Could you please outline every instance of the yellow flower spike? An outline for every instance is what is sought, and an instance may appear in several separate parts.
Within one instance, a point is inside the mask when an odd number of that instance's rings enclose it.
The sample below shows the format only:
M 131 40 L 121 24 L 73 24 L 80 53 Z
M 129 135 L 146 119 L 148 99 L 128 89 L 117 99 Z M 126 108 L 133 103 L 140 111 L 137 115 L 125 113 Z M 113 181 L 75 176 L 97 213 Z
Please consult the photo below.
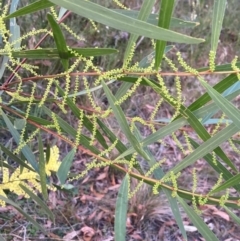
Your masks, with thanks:
M 24 168 L 22 173 L 19 175 L 19 179 L 21 180 L 25 180 L 36 179 L 38 178 L 38 174 L 35 172 L 29 170 L 25 168 Z
M 118 0 L 113 0 L 113 3 L 114 1 L 116 5 L 121 8 L 127 10 L 129 10 L 129 8 L 127 7 Z
M 57 172 L 61 163 L 59 161 L 58 163 L 59 155 L 59 150 L 57 146 L 56 145 L 50 148 L 50 156 L 48 161 L 45 167 L 46 175 L 49 176 L 51 175 L 51 171 Z
M 15 93 L 7 91 L 5 91 L 6 93 L 12 97 L 17 100 L 24 101 L 28 101 L 29 99 L 29 97 L 24 97 L 19 95 L 19 94 L 15 92 Z
M 0 186 L 0 195 L 5 197 L 6 199 L 7 197 L 6 195 L 5 192 L 2 190 L 5 189 Z M 0 198 L 0 207 L 5 207 L 6 205 L 6 203 L 2 200 Z
M 209 68 L 211 72 L 214 72 L 215 68 L 215 62 L 216 52 L 214 51 L 210 51 L 209 56 Z
M 5 167 L 2 167 L 2 183 L 5 184 L 3 183 L 8 183 L 9 181 L 9 169 Z M 0 189 L 1 191 L 1 187 Z

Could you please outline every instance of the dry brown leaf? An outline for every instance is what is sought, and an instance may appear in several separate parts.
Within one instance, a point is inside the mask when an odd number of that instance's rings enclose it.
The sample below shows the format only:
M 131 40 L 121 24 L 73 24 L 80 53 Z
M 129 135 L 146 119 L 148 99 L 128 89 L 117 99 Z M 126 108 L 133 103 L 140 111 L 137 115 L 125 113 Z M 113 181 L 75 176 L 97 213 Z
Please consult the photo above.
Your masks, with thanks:
M 231 220 L 230 219 L 229 215 L 225 212 L 218 210 L 218 208 L 217 207 L 212 205 L 207 205 L 207 204 L 203 206 L 200 206 L 201 211 L 202 210 L 211 212 L 211 214 L 219 216 L 227 221 Z
M 198 229 L 194 226 L 188 225 L 184 225 L 184 229 L 188 232 L 196 232 Z
M 61 237 L 53 233 L 49 233 L 48 235 L 50 238 L 58 240 L 62 238 Z
M 80 229 L 82 230 L 80 230 L 83 234 L 83 240 L 86 241 L 91 241 L 93 236 L 95 235 L 95 233 L 94 229 L 93 229 L 90 227 L 86 226 Z
M 128 213 L 128 216 L 132 217 L 131 216 L 137 217 L 139 215 L 133 212 L 130 213 Z
M 172 226 L 177 223 L 173 220 L 168 220 L 170 221 L 166 221 L 165 224 L 167 226 Z
M 83 201 L 83 204 L 85 204 L 87 200 L 86 197 L 86 195 L 82 195 L 82 196 L 83 197 L 79 198 L 82 203 Z
M 217 211 L 213 212 L 213 214 L 219 216 L 227 221 L 231 220 L 230 219 L 229 215 L 226 213 L 222 211 Z
M 91 220 L 95 217 L 96 217 L 97 211 L 95 211 L 90 215 L 89 215 L 87 219 L 90 221 Z
M 130 236 L 135 240 L 143 240 L 141 236 L 139 234 L 135 233 Z
M 114 185 L 108 188 L 108 190 L 114 190 L 119 188 L 120 186 L 120 184 L 115 184 L 117 185 Z
M 82 231 L 78 230 L 80 231 L 75 231 L 75 230 L 71 232 L 70 232 L 63 237 L 64 240 L 68 240 L 69 241 L 76 237 L 78 235 L 80 235 L 78 234 Z
M 203 208 L 212 210 L 213 211 L 218 211 L 218 210 L 215 206 L 206 204 L 207 205 L 202 206 Z
M 82 184 L 86 183 L 90 178 L 90 176 L 88 176 L 80 183 Z
M 115 176 L 116 175 L 112 174 L 110 176 L 112 186 L 115 186 L 116 185 Z
M 48 207 L 51 209 L 49 210 L 54 209 L 56 208 L 57 199 L 56 196 L 56 192 L 52 191 L 50 191 L 49 194 L 49 198 Z
M 20 241 L 21 239 L 17 237 L 13 237 L 12 241 Z
M 105 195 L 98 192 L 94 189 L 93 185 L 92 183 L 90 190 L 91 188 L 91 193 L 94 195 L 96 200 L 101 200 Z
M 113 237 L 109 237 L 109 238 L 103 240 L 106 241 L 113 241 L 114 240 Z
M 132 227 L 131 220 L 128 216 L 126 222 L 126 227 L 128 228 Z
M 45 228 L 51 228 L 52 224 L 52 221 L 48 220 L 47 221 L 44 225 Z
M 148 104 L 144 105 L 150 110 L 155 110 L 155 107 L 152 106 Z
M 163 240 L 165 228 L 165 224 L 163 224 L 159 230 L 158 234 L 160 239 Z
M 99 206 L 98 208 L 104 212 L 108 214 L 113 212 L 108 208 L 110 207 Z
M 9 206 L 4 206 L 6 207 L 0 207 L 0 213 L 6 212 L 10 210 Z
M 28 48 L 30 49 L 34 49 L 37 42 L 36 39 L 37 38 L 33 35 L 29 38 L 28 43 Z M 35 28 L 33 28 L 32 31 L 35 31 Z
M 86 201 L 96 201 L 96 198 L 92 196 L 88 195 L 82 195 L 82 197 L 80 199 L 81 202 L 86 203 Z
M 105 171 L 104 173 L 100 173 L 97 177 L 96 180 L 102 180 L 106 178 L 107 177 L 107 173 Z
M 102 211 L 100 211 L 97 216 L 96 219 L 98 221 L 102 219 L 104 215 L 104 212 Z

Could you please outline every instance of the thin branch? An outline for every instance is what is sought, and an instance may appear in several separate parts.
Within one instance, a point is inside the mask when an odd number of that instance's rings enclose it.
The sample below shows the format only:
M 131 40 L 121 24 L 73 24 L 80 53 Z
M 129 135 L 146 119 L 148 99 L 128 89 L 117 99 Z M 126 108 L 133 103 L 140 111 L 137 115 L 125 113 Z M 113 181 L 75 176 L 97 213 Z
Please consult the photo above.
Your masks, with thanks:
M 23 63 L 24 64 L 27 60 L 27 58 L 24 58 L 11 74 L 5 82 L 3 83 L 2 88 L 5 88 L 8 84 L 12 82 L 13 78 L 15 77 L 15 73 L 17 73 L 20 69 Z M 46 38 L 48 37 L 49 33 L 46 33 L 39 41 L 34 47 L 34 49 L 37 49 Z M 68 11 L 67 12 L 58 22 L 59 24 L 65 20 L 71 13 L 72 12 Z
M 147 177 L 143 175 L 136 173 L 121 166 L 115 163 L 111 160 L 105 158 L 94 153 L 89 150 L 86 149 L 80 145 L 79 144 L 76 148 L 84 154 L 86 154 L 104 162 L 106 162 L 110 164 L 108 165 L 112 165 L 120 171 L 126 173 L 127 173 L 132 177 L 144 182 L 152 186 L 156 185 L 157 184 L 161 187 L 165 188 L 171 191 L 176 191 L 180 195 L 187 195 L 194 196 L 197 198 L 206 198 L 208 199 L 207 203 L 212 202 L 216 203 L 220 203 L 221 199 L 220 197 L 208 196 L 208 194 L 203 194 L 193 193 L 189 191 L 181 189 L 175 190 L 173 186 L 170 186 L 170 185 L 150 177 Z M 36 127 L 47 132 L 67 143 L 73 147 L 76 147 L 74 143 L 72 141 L 65 137 L 49 129 L 44 126 L 40 125 L 29 119 L 26 120 L 26 121 Z M 22 118 L 24 118 L 24 116 L 16 111 L 12 110 L 12 109 L 1 104 L 0 105 L 1 107 L 14 114 Z M 239 200 L 228 200 L 224 203 L 229 204 L 239 205 Z

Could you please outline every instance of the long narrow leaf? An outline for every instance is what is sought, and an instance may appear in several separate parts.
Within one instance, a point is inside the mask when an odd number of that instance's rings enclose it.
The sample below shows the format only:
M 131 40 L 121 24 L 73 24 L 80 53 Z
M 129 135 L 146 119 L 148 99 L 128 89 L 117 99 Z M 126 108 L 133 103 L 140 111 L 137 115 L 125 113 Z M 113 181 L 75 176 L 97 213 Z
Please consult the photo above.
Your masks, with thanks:
M 229 179 L 224 183 L 219 186 L 219 187 L 215 189 L 210 193 L 216 193 L 231 187 L 240 183 L 240 174 L 238 174 Z
M 116 99 L 118 100 L 130 89 L 133 84 L 134 83 L 129 82 L 128 84 L 128 82 L 124 82 L 120 87 L 115 95 Z M 143 68 L 147 68 L 150 64 L 152 61 L 152 60 L 155 56 L 155 51 L 150 54 L 144 57 L 139 63 L 139 67 Z M 164 49 L 165 54 L 172 49 L 173 45 L 169 45 L 171 46 L 166 46 L 165 51 Z M 150 58 L 150 62 L 149 60 Z
M 224 207 L 224 208 L 232 219 L 233 219 L 233 221 L 239 225 L 240 225 L 240 218 L 235 214 L 228 208 L 225 206 Z
M 5 202 L 11 205 L 16 209 L 30 222 L 38 229 L 42 231 L 44 234 L 48 234 L 46 230 L 41 226 L 30 216 L 21 209 L 21 207 L 19 207 L 16 203 L 5 197 L 1 195 L 0 194 L 0 199 L 1 199 Z
M 211 136 L 203 126 L 201 123 L 195 116 L 192 112 L 187 109 L 186 109 L 185 113 L 189 116 L 188 121 L 189 123 L 199 136 L 203 141 L 205 141 L 211 138 Z M 237 171 L 236 167 L 234 165 L 231 161 L 223 151 L 220 147 L 217 147 L 217 148 L 213 150 L 225 163 L 235 171 Z
M 142 5 L 138 15 L 137 18 L 139 20 L 145 21 L 148 17 L 151 12 L 153 6 L 155 2 L 155 0 L 144 0 L 143 4 Z M 127 46 L 124 54 L 124 58 L 123 65 L 125 64 L 129 57 L 129 55 L 131 52 L 133 45 L 136 41 L 139 35 L 131 34 L 130 38 L 129 38 Z
M 16 18 L 12 18 L 11 20 L 10 18 L 10 42 L 13 43 L 14 48 L 20 48 L 21 42 L 16 40 L 19 40 L 21 35 L 20 34 L 20 28 L 18 24 L 17 23 Z M 12 1 L 11 2 L 10 13 L 11 13 L 15 12 L 18 4 L 19 0 L 14 0 Z
M 70 135 L 75 138 L 77 133 L 75 129 L 60 117 L 58 116 L 56 116 L 58 122 L 62 130 L 66 133 Z M 96 154 L 98 154 L 101 152 L 98 149 L 91 145 L 89 140 L 86 136 L 81 134 L 80 139 L 80 145 L 81 145 L 87 149 Z M 43 108 L 46 114 L 50 116 L 48 117 L 51 117 L 51 112 L 48 108 L 44 106 Z
M 216 52 L 217 46 L 218 46 L 219 38 L 222 27 L 223 20 L 226 7 L 227 1 L 228 0 L 216 0 L 214 1 L 213 14 L 212 22 L 211 37 L 211 50 L 214 52 Z
M 188 205 L 181 197 L 177 196 L 178 201 L 179 201 L 182 206 L 184 210 L 187 214 L 192 223 L 193 223 L 199 232 L 204 237 L 206 241 L 219 241 L 217 237 L 215 235 L 203 221 L 196 213 L 193 209 L 188 206 Z
M 51 2 L 47 0 L 39 0 L 20 9 L 19 9 L 13 13 L 6 16 L 5 19 L 14 18 L 12 17 L 17 17 L 28 14 L 35 12 L 39 10 L 40 10 L 54 6 L 55 5 Z
M 215 85 L 213 88 L 220 93 L 224 92 L 227 89 L 239 81 L 236 74 L 232 74 L 230 75 Z M 203 95 L 188 107 L 189 110 L 193 111 L 198 109 L 201 107 L 202 107 L 211 100 L 211 98 L 208 93 L 206 93 Z M 137 78 L 135 77 L 122 77 L 120 78 L 117 79 L 125 82 L 134 83 L 135 83 Z M 141 82 L 141 85 L 149 86 L 148 82 L 143 79 Z M 179 115 L 178 119 L 180 117 Z M 157 83 L 156 85 L 158 86 Z
M 182 19 L 172 17 L 171 19 L 170 26 L 172 28 L 181 28 L 181 29 L 185 27 L 186 28 L 195 27 L 200 24 L 197 22 L 190 21 L 186 21 Z M 116 12 L 127 16 L 132 18 L 137 19 L 139 12 L 140 11 L 133 10 L 115 9 L 111 9 Z M 158 14 L 150 14 L 148 20 L 147 18 L 147 22 L 153 25 L 157 25 L 158 23 Z
M 21 150 L 23 154 L 28 161 L 35 170 L 38 171 L 38 165 L 36 161 L 35 157 L 30 148 L 26 145 Z M 16 130 L 7 116 L 4 112 L 3 109 L 1 113 L 6 124 L 16 143 L 19 144 L 20 136 L 20 135 L 17 130 Z
M 222 93 L 227 89 L 236 83 L 237 83 L 238 80 L 237 75 L 233 74 L 232 74 L 222 80 L 214 86 L 213 87 L 217 92 Z M 192 111 L 195 110 L 203 106 L 211 100 L 211 98 L 208 93 L 206 93 L 199 98 L 187 108 Z
M 28 165 L 27 164 L 27 163 L 15 155 L 12 153 L 14 152 L 12 152 L 0 143 L 0 147 L 1 149 L 6 155 L 17 163 L 21 166 L 26 168 L 32 171 L 33 171 L 35 170 Z
M 71 109 L 74 115 L 79 119 L 80 115 L 80 111 L 78 107 L 73 102 L 70 98 L 67 98 L 66 103 L 70 109 Z M 106 149 L 108 148 L 108 146 L 104 138 L 100 132 L 98 131 L 100 130 L 96 130 L 96 138 L 102 146 Z M 83 120 L 83 124 L 92 134 L 93 130 L 93 125 L 89 118 L 88 119 L 86 115 L 84 115 Z M 57 87 L 60 95 L 63 96 L 64 96 L 64 91 L 57 83 L 56 85 Z
M 152 62 L 153 58 L 154 60 L 155 55 L 155 51 L 154 51 L 142 59 L 139 63 L 139 67 L 143 68 L 147 68 Z M 169 45 L 165 47 L 164 52 L 165 54 L 171 50 L 174 46 L 175 45 Z
M 12 171 L 12 172 L 16 169 L 14 168 L 10 165 L 6 163 L 6 162 L 1 159 L 0 160 L 0 171 L 2 167 L 6 167 L 7 168 L 11 171 Z
M 122 110 L 119 105 L 115 105 L 116 99 L 112 94 L 109 89 L 107 85 L 102 81 L 102 85 L 105 93 L 109 101 L 110 105 L 119 124 L 121 129 L 126 136 L 128 140 L 137 152 L 143 157 L 147 160 L 148 160 L 148 156 L 146 154 L 142 149 L 141 145 L 140 144 L 136 138 L 131 132 L 128 124 L 124 114 Z
M 191 126 L 196 132 L 203 141 L 204 141 L 208 140 L 211 136 L 204 127 L 194 114 L 187 108 L 185 106 L 181 105 L 179 111 L 182 116 L 185 117 Z M 174 103 L 173 98 L 170 99 L 159 86 L 152 81 L 151 81 L 146 78 L 144 78 L 147 83 L 170 104 L 176 108 L 177 108 L 176 104 L 177 102 L 175 101 Z M 214 151 L 223 161 L 235 171 L 237 170 L 233 163 L 231 161 L 222 150 L 220 147 L 217 147 Z
M 53 214 L 46 204 L 36 195 L 25 186 L 21 184 L 19 185 L 24 191 L 24 192 L 28 194 L 30 198 L 36 202 L 49 217 L 53 222 L 54 220 L 54 216 Z
M 239 197 L 229 197 L 228 200 L 230 202 L 226 202 L 225 205 L 225 206 L 233 208 L 238 209 L 239 207 L 237 203 L 238 203 Z M 177 191 L 177 194 L 181 197 L 186 200 L 192 201 L 192 196 L 191 192 L 189 193 L 190 192 L 186 190 L 182 190 L 182 192 Z M 222 196 L 218 196 L 212 195 L 208 198 L 212 198 L 212 200 L 208 199 L 207 203 L 205 204 L 215 205 L 219 205 Z M 198 203 L 202 200 L 198 198 L 196 195 L 196 203 Z
M 41 186 L 42 194 L 45 200 L 47 200 L 48 196 L 47 188 L 46 173 L 45 167 L 46 165 L 44 154 L 43 147 L 42 139 L 40 133 L 39 135 L 38 141 L 39 155 L 39 170 L 40 182 Z
M 76 148 L 73 148 L 65 157 L 62 161 L 62 162 L 57 172 L 57 176 L 60 181 L 61 185 L 65 184 L 65 182 L 66 180 L 71 166 L 76 152 Z
M 186 120 L 182 117 L 172 122 L 168 125 L 164 127 L 163 127 L 156 132 L 145 138 L 141 144 L 144 147 L 158 141 L 168 135 L 177 130 L 183 126 L 187 124 L 187 120 Z M 210 104 L 194 111 L 193 114 L 198 118 L 202 118 L 208 113 L 212 111 L 217 108 L 215 103 L 214 102 Z M 121 159 L 122 158 L 126 155 L 132 154 L 134 151 L 134 150 L 131 146 L 130 148 L 120 155 L 117 159 Z M 226 97 L 227 99 L 231 100 L 237 96 L 239 92 L 237 90 L 237 92 L 230 95 Z
M 68 50 L 66 42 L 60 27 L 59 28 L 59 24 L 55 21 L 54 17 L 50 14 L 48 14 L 47 17 L 52 29 L 54 40 L 57 47 L 58 53 L 65 71 L 67 71 L 69 66 Z
M 91 2 L 83 0 L 50 0 L 54 3 L 82 16 L 111 27 L 134 34 L 141 35 L 149 38 L 181 43 L 197 44 L 205 41 L 202 39 L 195 38 L 164 29 L 155 26 L 142 21 L 131 18 L 115 12 L 107 8 Z
M 187 124 L 187 121 L 183 118 L 182 118 L 173 122 L 168 125 L 163 127 L 151 135 L 147 137 L 140 143 L 142 147 L 144 147 L 160 140 L 168 135 L 169 135 L 183 126 Z M 132 147 L 129 148 L 129 149 L 117 157 L 116 160 L 120 160 L 122 158 L 135 152 L 134 148 Z
M 210 154 L 208 154 L 203 157 L 214 170 L 219 174 L 223 173 L 222 174 L 224 179 L 226 180 L 230 180 L 233 176 L 229 170 L 222 164 L 221 163 L 220 161 L 216 160 L 217 164 L 213 161 L 213 156 Z M 198 144 L 193 140 L 190 138 L 190 142 L 195 149 L 200 146 Z M 240 192 L 240 184 L 233 186 L 234 188 Z
M 207 83 L 205 81 L 201 81 L 202 84 L 206 89 L 209 94 L 213 100 L 219 107 L 233 122 L 238 128 L 240 131 L 240 111 L 234 105 L 221 95 L 215 90 Z
M 180 230 L 186 241 L 187 239 L 187 237 L 186 232 L 184 228 L 183 222 L 179 208 L 176 199 L 172 197 L 171 191 L 170 191 L 167 189 L 163 188 L 163 191 L 167 197 L 168 200 L 173 214 Z M 151 167 L 155 166 L 157 162 L 155 158 L 152 153 L 151 153 L 147 147 L 145 147 L 144 150 L 147 154 L 148 155 L 150 160 L 149 162 L 149 166 Z M 160 166 L 159 168 L 155 168 L 153 172 L 154 176 L 155 179 L 160 180 L 164 175 L 164 173 Z M 134 129 L 134 133 L 139 142 L 143 141 L 142 140 L 142 137 L 140 133 L 136 127 Z
M 232 64 L 230 63 L 228 64 L 217 65 L 215 68 L 215 71 L 220 71 L 218 72 L 225 71 L 229 71 L 233 70 L 232 68 Z M 209 69 L 209 67 L 203 67 L 196 70 L 200 71 L 198 72 L 204 71 L 208 71 Z M 240 66 L 240 62 L 237 62 L 236 65 L 239 69 Z
M 126 224 L 127 216 L 128 202 L 128 198 L 129 186 L 128 188 L 129 180 L 129 175 L 127 174 L 123 180 L 121 184 L 120 190 L 119 190 L 117 199 L 116 204 L 114 227 L 115 236 L 115 240 L 120 241 L 125 241 L 126 239 Z
M 38 59 L 59 59 L 59 53 L 58 49 L 54 48 L 43 48 L 45 49 L 26 50 L 16 51 L 12 51 L 11 53 L 12 57 L 19 58 Z M 76 53 L 85 57 L 94 56 L 99 56 L 106 55 L 119 52 L 118 51 L 118 50 L 110 48 L 70 48 Z M 76 56 L 72 52 L 68 50 L 66 53 L 66 57 L 69 58 L 73 58 Z M 10 53 L 5 52 L 1 52 L 0 55 L 7 55 Z
M 165 177 L 169 176 L 170 173 L 169 172 L 172 171 L 175 173 L 177 173 L 182 170 L 186 167 L 194 163 L 199 159 L 203 157 L 214 149 L 225 141 L 227 140 L 233 135 L 238 132 L 238 128 L 233 124 L 230 125 L 224 129 L 218 132 L 217 134 L 206 141 L 195 150 L 195 151 L 185 158 L 178 164 L 173 168 L 166 174 Z
M 240 92 L 240 82 L 236 82 L 236 83 L 226 89 L 222 94 L 225 98 L 229 100 L 232 100 L 238 95 L 236 94 Z M 209 114 L 203 117 L 202 122 L 202 123 L 206 123 L 210 118 L 218 112 L 219 108 L 217 108 L 211 112 L 209 112 Z M 229 120 L 228 123 L 231 123 L 231 120 Z M 215 122 L 216 125 L 219 122 Z M 218 107 L 214 102 L 213 102 L 216 106 L 217 107 Z
M 169 29 L 171 20 L 171 18 L 174 6 L 175 0 L 162 0 L 160 4 L 161 4 L 159 13 L 158 26 L 165 29 Z M 155 52 L 156 50 L 155 59 L 155 68 L 157 71 L 159 67 L 162 60 L 163 54 L 164 54 L 164 50 L 166 46 L 166 41 L 161 40 L 157 40 L 156 45 L 156 47 Z

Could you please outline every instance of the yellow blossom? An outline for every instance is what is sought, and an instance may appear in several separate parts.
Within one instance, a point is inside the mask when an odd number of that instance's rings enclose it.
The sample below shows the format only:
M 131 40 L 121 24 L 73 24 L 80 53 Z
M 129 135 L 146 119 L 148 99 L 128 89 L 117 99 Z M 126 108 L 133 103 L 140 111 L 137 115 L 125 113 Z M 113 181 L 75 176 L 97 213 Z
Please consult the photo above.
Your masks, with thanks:
M 50 156 L 48 161 L 45 167 L 47 177 L 51 175 L 51 171 L 57 172 L 61 163 L 59 161 L 58 163 L 59 155 L 59 150 L 57 146 L 53 146 L 50 150 Z

